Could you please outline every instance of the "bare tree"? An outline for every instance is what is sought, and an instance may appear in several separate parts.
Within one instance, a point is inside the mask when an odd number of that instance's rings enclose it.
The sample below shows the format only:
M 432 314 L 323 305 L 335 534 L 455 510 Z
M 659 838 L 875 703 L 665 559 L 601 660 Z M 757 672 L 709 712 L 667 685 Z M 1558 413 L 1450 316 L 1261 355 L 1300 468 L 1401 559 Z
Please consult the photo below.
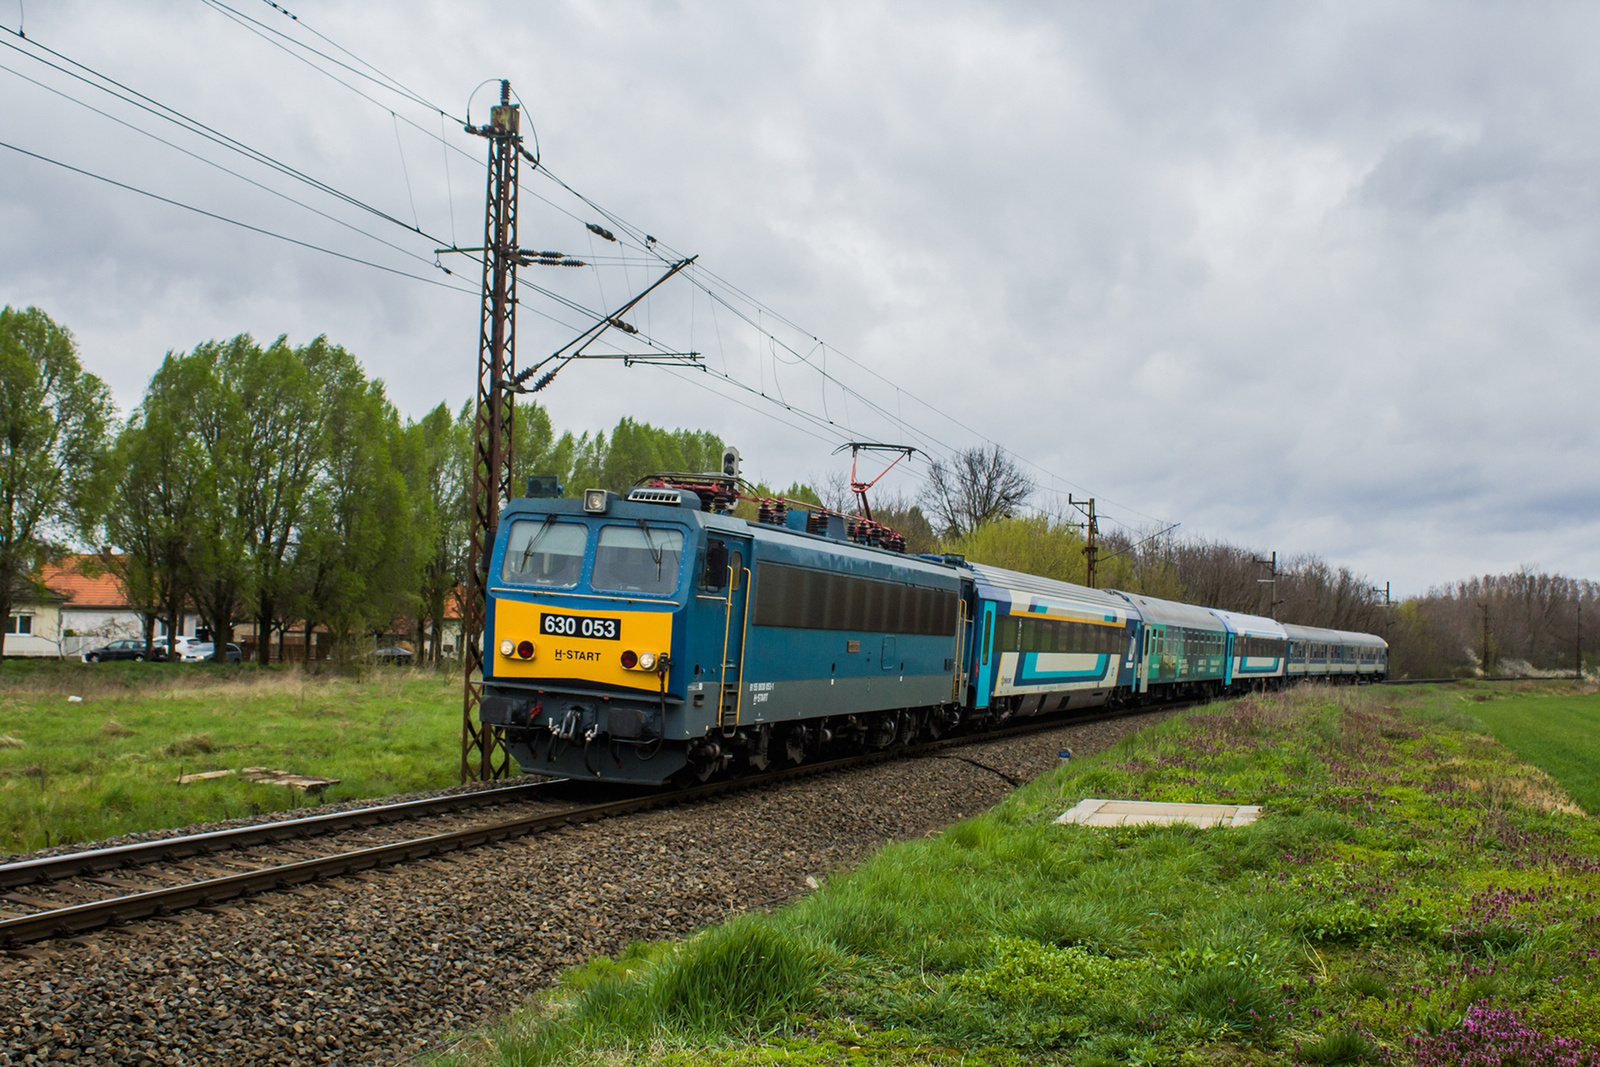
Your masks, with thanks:
M 948 461 L 936 461 L 930 470 L 926 492 L 929 507 L 947 536 L 962 536 L 995 519 L 1013 517 L 1036 487 L 999 445 L 962 450 Z

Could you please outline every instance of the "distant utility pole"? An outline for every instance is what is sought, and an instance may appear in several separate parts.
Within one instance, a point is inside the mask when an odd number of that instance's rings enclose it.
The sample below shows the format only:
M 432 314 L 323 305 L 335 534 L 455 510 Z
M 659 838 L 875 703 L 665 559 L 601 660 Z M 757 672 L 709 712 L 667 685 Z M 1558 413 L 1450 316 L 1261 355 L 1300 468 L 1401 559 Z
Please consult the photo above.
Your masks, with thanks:
M 1385 610 L 1385 638 L 1387 639 L 1392 622 L 1391 583 L 1387 581 L 1383 587 Z M 1367 588 L 1375 595 L 1379 590 L 1375 585 Z
M 1097 588 L 1097 574 L 1099 547 L 1098 542 L 1098 530 L 1095 498 L 1079 500 L 1073 498 L 1069 492 L 1069 505 L 1076 507 L 1086 515 L 1086 544 L 1082 551 L 1086 558 L 1086 585 L 1090 588 Z
M 1490 674 L 1490 608 L 1488 603 L 1479 602 L 1478 606 L 1482 613 L 1482 673 L 1486 679 Z
M 1276 596 L 1276 585 L 1278 574 L 1276 551 L 1271 552 L 1270 560 L 1257 557 L 1253 557 L 1253 562 L 1260 565 L 1269 567 L 1270 578 L 1256 580 L 1258 584 L 1266 584 L 1270 586 L 1269 616 L 1276 621 L 1276 609 L 1282 602 Z
M 1576 628 L 1575 671 L 1575 679 L 1582 682 L 1582 602 L 1581 592 L 1576 602 L 1577 623 Z
M 514 409 L 514 392 L 508 385 L 515 372 L 516 273 L 520 255 L 517 234 L 518 160 L 523 155 L 519 107 L 511 102 L 509 81 L 501 80 L 499 105 L 492 108 L 488 124 L 466 130 L 489 141 L 485 222 L 474 457 L 471 472 L 471 501 L 466 600 L 462 611 L 464 688 L 461 781 L 507 777 L 510 767 L 501 727 L 482 723 L 476 712 L 481 706 L 487 570 L 502 505 L 511 498 Z

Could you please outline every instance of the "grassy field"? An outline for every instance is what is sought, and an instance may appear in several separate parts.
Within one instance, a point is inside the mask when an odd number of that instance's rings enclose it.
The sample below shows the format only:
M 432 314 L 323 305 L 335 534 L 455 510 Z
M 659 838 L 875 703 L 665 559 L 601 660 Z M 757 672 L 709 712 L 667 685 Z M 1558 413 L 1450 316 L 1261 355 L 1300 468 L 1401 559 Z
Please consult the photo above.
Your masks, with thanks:
M 1499 740 L 1525 760 L 1549 772 L 1587 813 L 1600 816 L 1600 696 L 1578 693 L 1574 685 L 1519 686 L 1515 688 L 1484 686 L 1453 695 Z
M 794 905 L 711 929 L 683 943 L 636 946 L 617 960 L 592 960 L 491 1031 L 462 1040 L 443 1062 L 457 1065 L 577 1063 L 698 1064 L 1333 1064 L 1348 1063 L 1578 1065 L 1600 1062 L 1600 822 L 1580 812 L 1556 782 L 1484 733 L 1484 723 L 1536 694 L 1477 703 L 1484 689 L 1311 690 L 1202 708 L 1028 784 L 992 811 L 924 841 L 893 846 Z M 1098 829 L 1053 824 L 1059 813 L 1086 797 L 1264 803 L 1266 815 L 1248 828 L 1206 831 L 1185 827 Z
M 458 676 L 400 669 L 381 669 L 359 679 L 208 665 L 38 663 L 12 660 L 0 665 L 0 853 L 288 808 L 311 802 L 294 790 L 245 782 L 237 776 L 179 786 L 180 774 L 258 766 L 341 779 L 324 794 L 331 801 L 455 785 L 459 755 L 460 683 Z

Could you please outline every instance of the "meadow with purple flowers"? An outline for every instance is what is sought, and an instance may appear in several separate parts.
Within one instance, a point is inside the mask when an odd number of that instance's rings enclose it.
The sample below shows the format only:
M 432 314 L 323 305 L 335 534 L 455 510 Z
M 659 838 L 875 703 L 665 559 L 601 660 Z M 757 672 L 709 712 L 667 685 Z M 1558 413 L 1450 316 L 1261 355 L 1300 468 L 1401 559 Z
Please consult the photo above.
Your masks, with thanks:
M 452 1062 L 764 1063 L 1391 1064 L 1425 1067 L 1600 1067 L 1600 821 L 1582 811 L 1547 773 L 1518 760 L 1471 715 L 1479 690 L 1306 689 L 1202 707 L 1031 782 L 990 812 L 927 840 L 893 846 L 804 899 L 769 915 L 748 916 L 679 944 L 638 946 L 620 959 L 589 963 L 499 1027 L 459 1045 Z M 1059 813 L 1088 797 L 1263 804 L 1263 818 L 1246 828 L 1205 831 L 1183 826 L 1104 829 L 1053 823 Z M 1600 704 L 1600 695 L 1572 692 L 1566 699 Z

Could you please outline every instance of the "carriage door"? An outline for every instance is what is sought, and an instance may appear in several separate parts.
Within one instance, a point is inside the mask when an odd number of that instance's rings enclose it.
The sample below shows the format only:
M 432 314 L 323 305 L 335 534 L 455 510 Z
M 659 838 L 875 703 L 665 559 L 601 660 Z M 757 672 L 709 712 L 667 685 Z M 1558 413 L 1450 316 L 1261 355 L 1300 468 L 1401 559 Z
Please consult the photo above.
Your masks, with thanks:
M 974 707 L 978 709 L 987 708 L 990 704 L 990 697 L 993 687 L 993 677 L 999 654 L 994 647 L 996 611 L 994 601 L 980 601 L 981 610 L 978 616 L 977 632 L 974 636 L 977 667 Z
M 1148 692 L 1149 678 L 1152 658 L 1154 654 L 1156 635 L 1154 629 L 1146 625 L 1142 631 L 1142 642 L 1137 666 L 1136 687 L 1136 692 L 1143 693 Z
M 744 655 L 749 625 L 749 600 L 752 569 L 750 557 L 751 545 L 750 539 L 715 534 L 708 541 L 708 572 L 723 562 L 717 577 L 723 584 L 723 614 L 721 630 L 721 655 L 716 670 L 718 690 L 718 725 L 730 728 L 739 724 L 743 705 Z

